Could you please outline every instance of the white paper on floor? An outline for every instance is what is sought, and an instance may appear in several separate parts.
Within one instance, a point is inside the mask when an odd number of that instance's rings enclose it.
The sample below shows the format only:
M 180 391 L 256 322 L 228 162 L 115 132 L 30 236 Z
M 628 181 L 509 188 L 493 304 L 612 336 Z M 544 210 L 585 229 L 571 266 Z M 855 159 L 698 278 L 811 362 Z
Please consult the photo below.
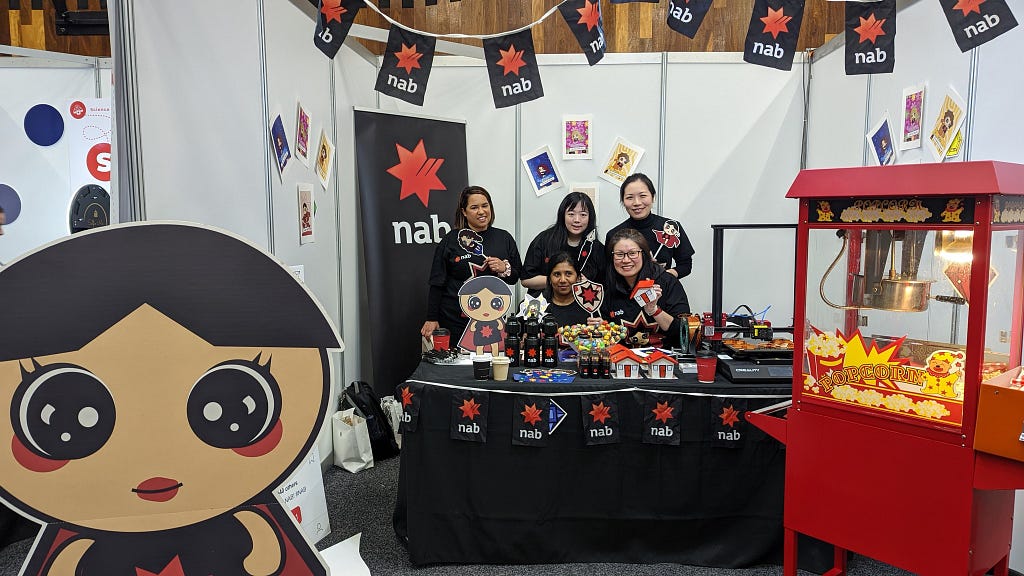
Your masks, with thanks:
M 319 552 L 327 565 L 332 576 L 370 576 L 369 570 L 359 553 L 361 532 L 347 539 Z

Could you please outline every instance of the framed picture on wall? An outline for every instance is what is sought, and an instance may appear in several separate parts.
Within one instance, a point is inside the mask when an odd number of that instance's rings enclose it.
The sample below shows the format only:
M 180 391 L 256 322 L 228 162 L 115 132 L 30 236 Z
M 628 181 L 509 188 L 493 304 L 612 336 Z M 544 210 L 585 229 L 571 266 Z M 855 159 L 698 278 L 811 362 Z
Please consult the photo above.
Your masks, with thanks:
M 951 88 L 945 95 L 929 138 L 929 148 L 937 161 L 942 161 L 953 143 L 955 135 L 960 129 L 965 117 L 966 106 L 962 98 Z
M 283 180 L 283 172 L 292 156 L 282 118 L 280 114 L 276 114 L 270 128 L 270 132 L 271 140 L 275 156 L 276 164 L 279 170 L 279 175 Z
M 902 130 L 899 149 L 904 150 L 920 148 L 922 140 L 922 124 L 924 109 L 925 85 L 917 85 L 903 89 L 902 108 Z
M 297 107 L 296 138 L 295 141 L 295 155 L 302 163 L 305 167 L 309 167 L 309 157 L 310 135 L 312 120 L 308 111 L 298 102 Z
M 562 158 L 566 160 L 575 159 L 592 159 L 592 150 L 591 146 L 592 136 L 592 115 L 562 115 L 562 139 L 563 145 Z
M 300 245 L 314 242 L 314 213 L 315 209 L 313 197 L 313 184 L 301 183 L 297 185 L 299 215 Z
M 529 154 L 524 155 L 521 159 L 524 167 L 529 177 L 530 182 L 537 196 L 541 196 L 553 190 L 562 188 L 564 184 L 549 146 L 544 146 Z
M 882 117 L 876 124 L 866 135 L 872 157 L 875 163 L 882 166 L 895 164 L 897 158 L 896 149 L 893 143 L 892 133 L 889 122 L 888 111 Z
M 599 182 L 574 182 L 570 184 L 568 193 L 577 192 L 583 193 L 589 197 L 594 205 L 595 213 L 590 215 L 591 221 L 597 220 L 597 213 L 599 206 L 598 200 L 599 196 Z
M 328 137 L 325 131 L 321 128 L 317 153 L 317 160 L 315 166 L 315 171 L 320 182 L 323 188 L 327 189 L 332 168 L 335 151 L 335 147 Z
M 629 142 L 621 137 L 617 137 L 602 170 L 599 177 L 618 186 L 630 175 L 636 171 L 636 167 L 644 153 L 644 149 Z

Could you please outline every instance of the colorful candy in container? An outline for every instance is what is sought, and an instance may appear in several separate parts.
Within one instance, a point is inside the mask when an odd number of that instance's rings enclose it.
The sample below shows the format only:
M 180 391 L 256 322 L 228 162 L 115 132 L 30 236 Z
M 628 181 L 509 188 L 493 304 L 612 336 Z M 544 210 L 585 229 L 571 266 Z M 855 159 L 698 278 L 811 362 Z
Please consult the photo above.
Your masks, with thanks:
M 602 320 L 600 324 L 592 326 L 585 324 L 578 324 L 560 327 L 558 332 L 562 340 L 578 352 L 583 351 L 593 351 L 600 350 L 615 344 L 627 336 L 627 329 L 623 326 Z

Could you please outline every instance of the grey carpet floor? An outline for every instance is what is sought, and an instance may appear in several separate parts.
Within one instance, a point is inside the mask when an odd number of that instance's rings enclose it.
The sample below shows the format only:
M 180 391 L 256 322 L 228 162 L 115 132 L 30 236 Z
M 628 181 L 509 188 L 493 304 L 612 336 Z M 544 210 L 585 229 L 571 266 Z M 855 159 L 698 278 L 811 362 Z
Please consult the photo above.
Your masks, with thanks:
M 319 543 L 318 548 L 322 549 L 361 532 L 361 554 L 373 576 L 384 576 L 414 574 L 418 576 L 480 575 L 485 576 L 624 576 L 761 576 L 782 574 L 781 566 L 763 566 L 746 569 L 730 570 L 670 564 L 643 565 L 603 564 L 517 565 L 444 565 L 415 567 L 410 564 L 405 550 L 394 534 L 391 521 L 398 481 L 399 458 L 392 458 L 378 463 L 374 468 L 353 475 L 333 466 L 324 477 L 332 528 L 332 532 Z M 31 539 L 23 539 L 0 550 L 0 576 L 17 576 L 23 561 L 30 548 Z M 848 576 L 909 576 L 908 572 L 859 556 L 853 556 L 848 567 Z M 800 571 L 800 576 L 810 576 L 809 572 Z

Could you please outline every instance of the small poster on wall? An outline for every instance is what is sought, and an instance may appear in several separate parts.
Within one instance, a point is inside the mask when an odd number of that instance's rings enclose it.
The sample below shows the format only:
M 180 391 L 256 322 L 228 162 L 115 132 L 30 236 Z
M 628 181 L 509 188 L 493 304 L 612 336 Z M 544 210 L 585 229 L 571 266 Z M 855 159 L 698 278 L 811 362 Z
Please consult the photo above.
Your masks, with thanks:
M 323 188 L 327 189 L 333 163 L 335 147 L 328 137 L 325 131 L 321 129 L 317 154 L 317 159 L 315 167 L 315 171 Z
M 314 242 L 314 219 L 315 207 L 312 194 L 313 188 L 313 184 L 301 183 L 297 185 L 298 197 L 300 241 L 300 245 Z
M 891 134 L 888 112 L 886 111 L 882 118 L 866 135 L 872 158 L 876 164 L 883 166 L 896 164 L 896 152 Z
M 933 157 L 938 161 L 942 161 L 952 144 L 956 134 L 960 129 L 965 116 L 965 105 L 963 99 L 951 88 L 946 94 L 935 121 L 934 127 L 930 135 L 929 144 Z
M 962 149 L 963 143 L 963 130 L 958 130 L 950 146 L 945 155 L 946 159 L 952 159 L 957 157 Z
M 271 139 L 277 166 L 279 170 L 279 175 L 283 180 L 283 172 L 292 155 L 288 142 L 286 132 L 283 123 L 282 118 L 280 114 L 276 114 L 270 128 Z
M 537 196 L 541 196 L 552 190 L 558 189 L 564 186 L 549 146 L 544 146 L 529 154 L 522 156 L 522 163 L 528 174 L 530 182 Z
M 599 177 L 619 186 L 625 179 L 635 171 L 638 164 L 644 153 L 644 149 L 629 142 L 618 136 L 613 145 L 609 156 Z
M 594 206 L 595 213 L 590 215 L 591 221 L 597 221 L 597 216 L 599 192 L 599 182 L 588 182 L 584 183 L 580 182 L 574 182 L 569 187 L 569 193 L 578 192 L 585 194 L 590 198 Z
M 920 148 L 922 140 L 922 121 L 924 109 L 925 85 L 919 85 L 903 89 L 902 126 L 902 134 L 899 149 L 904 150 Z
M 297 105 L 296 141 L 295 152 L 296 157 L 307 167 L 309 166 L 309 149 L 311 124 L 312 122 L 311 117 L 307 110 L 302 106 L 301 101 Z
M 563 115 L 562 120 L 562 134 L 563 148 L 562 155 L 563 159 L 592 159 L 591 141 L 592 137 L 592 115 Z

